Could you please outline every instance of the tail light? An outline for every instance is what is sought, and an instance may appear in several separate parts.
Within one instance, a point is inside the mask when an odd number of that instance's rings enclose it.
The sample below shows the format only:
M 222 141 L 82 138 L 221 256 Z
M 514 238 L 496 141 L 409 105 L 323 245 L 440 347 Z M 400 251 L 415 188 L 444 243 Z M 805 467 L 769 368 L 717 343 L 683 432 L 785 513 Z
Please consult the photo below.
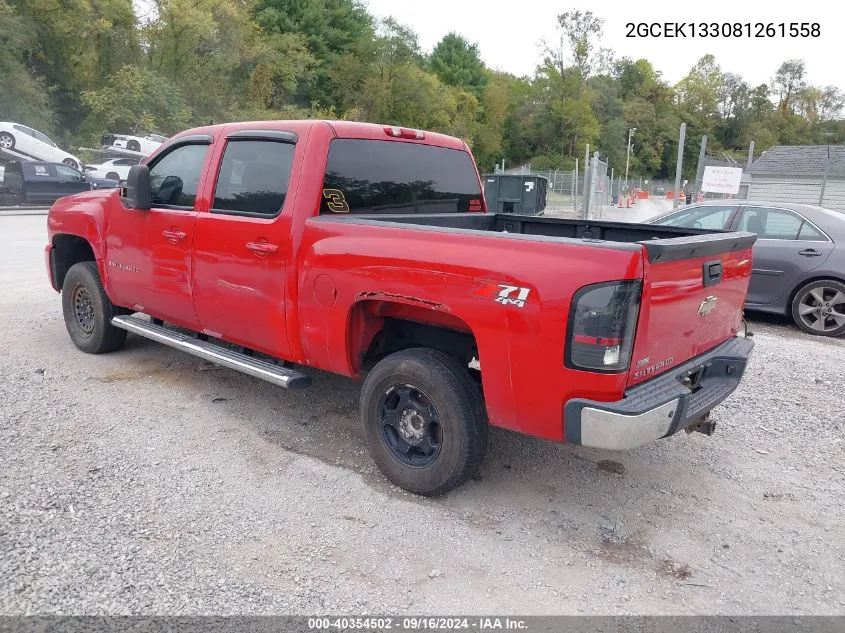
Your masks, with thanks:
M 641 281 L 619 281 L 596 284 L 582 288 L 574 295 L 569 320 L 565 362 L 568 367 L 600 372 L 620 372 L 629 368 L 641 296 Z

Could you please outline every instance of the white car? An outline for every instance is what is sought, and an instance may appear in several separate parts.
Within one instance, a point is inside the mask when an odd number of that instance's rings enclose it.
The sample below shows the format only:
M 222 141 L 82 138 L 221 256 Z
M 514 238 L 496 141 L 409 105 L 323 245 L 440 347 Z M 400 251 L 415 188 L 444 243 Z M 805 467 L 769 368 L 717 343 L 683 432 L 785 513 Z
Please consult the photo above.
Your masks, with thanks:
M 85 166 L 85 174 L 92 177 L 121 181 L 125 180 L 128 176 L 131 166 L 139 164 L 141 158 L 113 158 L 94 164 L 89 164 Z
M 82 170 L 83 164 L 77 157 L 62 150 L 50 139 L 43 133 L 18 123 L 6 122 L 0 122 L 0 150 L 5 150 L 16 153 L 35 160 L 54 162 L 64 164 L 78 170 Z
M 145 157 L 150 155 L 169 139 L 166 137 L 154 134 L 149 134 L 145 136 L 137 136 L 114 134 L 107 134 L 102 137 L 101 141 L 104 149 L 111 149 L 126 150 L 130 152 L 137 152 Z

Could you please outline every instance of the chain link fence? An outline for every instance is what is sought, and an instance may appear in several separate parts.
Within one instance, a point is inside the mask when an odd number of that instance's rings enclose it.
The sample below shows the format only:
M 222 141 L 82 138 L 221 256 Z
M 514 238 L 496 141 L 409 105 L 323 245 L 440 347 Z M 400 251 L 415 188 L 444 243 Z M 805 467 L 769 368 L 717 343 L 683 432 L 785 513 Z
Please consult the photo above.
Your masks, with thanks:
M 620 178 L 611 179 L 612 172 L 605 161 L 597 158 L 594 172 L 590 175 L 589 170 L 580 169 L 539 171 L 530 169 L 530 166 L 507 172 L 543 177 L 548 181 L 546 213 L 575 218 L 601 219 L 607 208 L 617 203 L 620 191 L 624 191 L 624 184 Z M 590 184 L 588 188 L 587 215 L 584 215 L 585 205 L 585 183 L 590 178 Z

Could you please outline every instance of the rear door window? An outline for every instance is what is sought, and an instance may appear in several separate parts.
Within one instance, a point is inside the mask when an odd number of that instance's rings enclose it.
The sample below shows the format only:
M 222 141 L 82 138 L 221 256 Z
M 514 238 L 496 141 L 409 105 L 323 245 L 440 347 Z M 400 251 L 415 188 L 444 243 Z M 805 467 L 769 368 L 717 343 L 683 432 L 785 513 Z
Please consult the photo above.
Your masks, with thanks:
M 469 154 L 464 151 L 406 142 L 356 139 L 334 139 L 330 145 L 321 201 L 321 213 L 330 214 L 350 213 L 355 214 L 456 213 L 483 210 L 482 194 L 476 170 Z
M 295 146 L 294 144 L 267 140 L 230 140 L 226 146 L 216 186 L 212 211 L 215 212 L 270 217 L 276 216 L 282 209 L 287 194 Z
M 803 223 L 803 218 L 787 210 L 770 208 L 753 207 L 743 209 L 738 228 L 739 231 L 745 231 L 756 233 L 760 239 L 771 239 L 796 240 Z

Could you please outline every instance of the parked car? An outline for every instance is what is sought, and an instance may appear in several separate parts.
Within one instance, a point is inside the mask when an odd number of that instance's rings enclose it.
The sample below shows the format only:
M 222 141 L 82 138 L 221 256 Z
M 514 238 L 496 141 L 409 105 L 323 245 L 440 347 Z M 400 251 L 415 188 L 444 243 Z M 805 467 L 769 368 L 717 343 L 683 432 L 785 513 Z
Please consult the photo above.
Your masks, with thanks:
M 753 250 L 754 266 L 746 303 L 747 309 L 789 315 L 800 329 L 811 334 L 836 337 L 845 333 L 845 214 L 817 206 L 776 202 L 714 200 L 691 205 L 654 218 L 649 222 L 657 225 L 714 230 L 748 231 L 759 235 Z
M 83 173 L 64 164 L 41 161 L 11 161 L 0 166 L 0 193 L 3 197 L 4 203 L 21 204 L 52 204 L 61 197 L 93 189 L 102 189 L 119 187 L 119 182 L 112 180 L 86 177 Z
M 101 137 L 101 142 L 103 150 L 109 150 L 113 149 L 131 152 L 137 152 L 142 156 L 148 156 L 159 148 L 168 138 L 154 133 L 143 136 L 137 136 L 117 134 L 106 134 Z
M 107 179 L 117 181 L 124 181 L 128 175 L 131 166 L 140 163 L 141 157 L 136 158 L 115 158 L 104 160 L 99 163 L 85 165 L 85 174 L 91 177 Z
M 461 139 L 419 130 L 344 121 L 267 121 L 206 126 L 181 133 L 132 169 L 120 191 L 83 193 L 60 200 L 49 210 L 46 258 L 50 284 L 59 292 L 69 338 L 84 353 L 106 353 L 122 347 L 127 331 L 286 388 L 306 388 L 312 379 L 291 362 L 363 379 L 360 406 L 363 434 L 376 464 L 394 484 L 423 495 L 443 494 L 475 474 L 487 450 L 488 424 L 552 440 L 614 450 L 627 449 L 685 430 L 713 433 L 709 412 L 738 387 L 754 342 L 742 334 L 742 308 L 750 276 L 753 235 L 486 212 L 481 180 L 466 144 Z
M 77 157 L 61 149 L 49 138 L 43 133 L 21 124 L 8 122 L 0 122 L 0 150 L 12 151 L 37 161 L 45 161 L 61 163 L 75 169 L 82 169 L 83 163 Z

